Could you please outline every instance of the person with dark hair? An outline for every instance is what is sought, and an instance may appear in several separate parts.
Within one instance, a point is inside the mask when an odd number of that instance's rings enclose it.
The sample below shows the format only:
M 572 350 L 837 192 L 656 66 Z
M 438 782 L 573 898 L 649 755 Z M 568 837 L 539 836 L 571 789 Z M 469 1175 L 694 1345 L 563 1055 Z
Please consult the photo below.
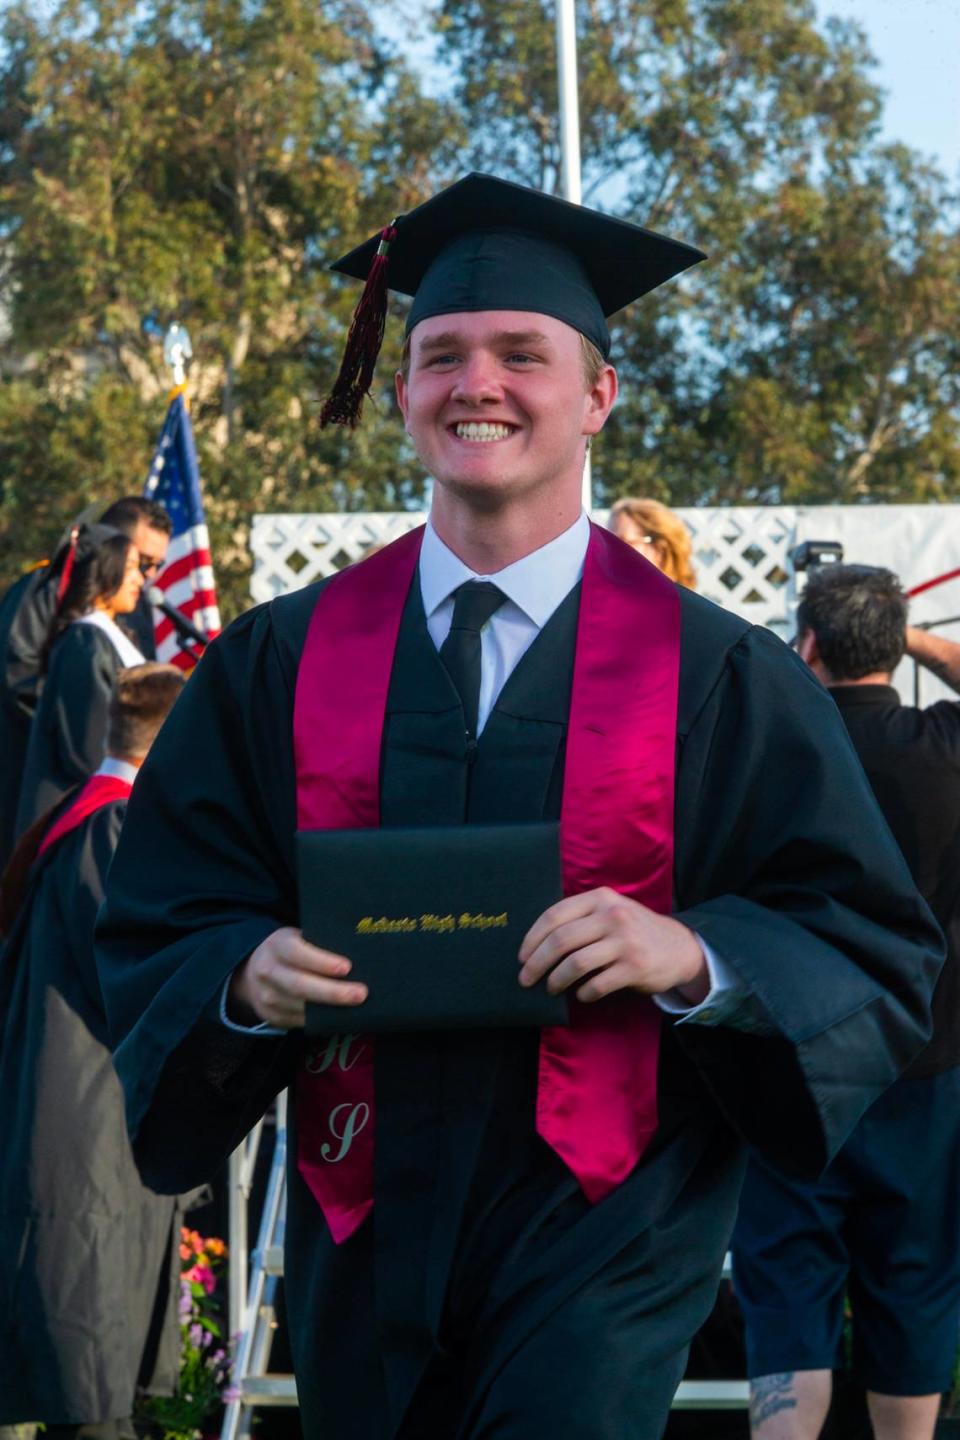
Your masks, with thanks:
M 883 825 L 829 698 L 782 643 L 697 597 L 581 513 L 586 442 L 602 429 L 618 393 L 606 317 L 701 257 L 686 245 L 490 176 L 471 175 L 366 242 L 338 267 L 368 281 L 325 417 L 355 425 L 382 331 L 387 285 L 415 294 L 395 393 L 415 449 L 435 482 L 429 523 L 327 581 L 252 610 L 210 646 L 139 779 L 100 915 L 98 960 L 137 1159 L 150 1182 L 176 1190 L 220 1164 L 280 1088 L 291 1086 L 285 1289 L 303 1435 L 332 1440 L 541 1440 L 653 1440 L 660 1436 L 691 1338 L 713 1303 L 742 1175 L 742 1135 L 814 1172 L 925 1041 L 942 940 Z M 297 877 L 295 832 L 361 830 L 374 849 L 413 827 L 424 857 L 408 898 L 421 911 L 454 836 L 477 849 L 467 877 L 481 909 L 500 855 L 482 851 L 487 826 L 543 838 L 559 820 L 563 895 L 496 959 L 513 975 L 502 1023 L 443 1026 L 429 982 L 411 988 L 424 1023 L 365 1034 L 366 987 L 350 974 L 354 959 L 306 942 L 300 930 L 300 894 L 335 907 L 332 883 Z M 536 987 L 569 1000 L 572 1024 L 539 1028 L 508 1023 Z M 337 1006 L 330 1035 L 304 1037 L 307 1001 Z M 865 830 L 869 859 L 854 863 Z
M 31 728 L 18 807 L 16 830 L 20 836 L 70 789 L 93 773 L 104 756 L 109 703 L 118 669 L 143 662 L 144 657 L 117 621 L 134 609 L 144 583 L 138 550 L 125 534 L 104 525 L 82 526 L 64 574 L 66 585 L 48 629 L 41 653 L 44 686 Z
M 4 1140 L 0 1172 L 0 1424 L 44 1422 L 48 1440 L 127 1440 L 137 1384 L 160 1393 L 172 1391 L 178 1369 L 178 1220 L 176 1203 L 145 1188 L 137 1175 L 124 1127 L 122 1094 L 111 1060 L 92 944 L 94 920 L 137 771 L 163 721 L 182 691 L 185 679 L 177 668 L 152 662 L 119 671 L 109 709 L 109 752 L 95 774 L 21 840 L 0 887 L 4 940 L 0 953 L 0 1132 Z
M 934 1433 L 941 1393 L 951 1387 L 960 1330 L 960 703 L 944 700 L 921 709 L 902 704 L 891 677 L 906 650 L 960 692 L 960 645 L 907 625 L 907 600 L 896 576 L 881 568 L 848 564 L 813 569 L 798 610 L 798 652 L 830 692 L 894 836 L 947 938 L 947 959 L 933 998 L 933 1037 L 897 1082 L 869 1110 L 820 1180 L 803 1184 L 756 1157 L 751 1161 L 734 1241 L 735 1283 L 745 1315 L 755 1440 L 816 1440 L 831 1401 L 831 1371 L 839 1365 L 845 1296 L 852 1305 L 855 1373 L 865 1387 L 876 1440 L 930 1440 Z
M 41 651 L 56 608 L 60 578 L 70 549 L 70 528 L 55 550 L 52 561 L 43 561 L 22 575 L 0 600 L 0 871 L 11 853 L 16 833 L 16 817 L 30 727 L 42 687 Z M 126 496 L 109 506 L 100 521 L 125 533 L 137 547 L 145 581 L 152 582 L 164 564 L 173 524 L 163 507 L 141 496 Z M 136 607 L 125 620 L 143 657 L 155 659 L 153 610 L 142 592 Z
M 170 517 L 161 505 L 142 496 L 127 496 L 111 504 L 100 518 L 100 523 L 118 528 L 131 539 L 140 554 L 140 569 L 146 583 L 134 609 L 126 617 L 124 623 L 145 658 L 152 659 L 156 657 L 154 612 L 146 593 L 147 587 L 154 583 L 165 562 L 173 527 Z

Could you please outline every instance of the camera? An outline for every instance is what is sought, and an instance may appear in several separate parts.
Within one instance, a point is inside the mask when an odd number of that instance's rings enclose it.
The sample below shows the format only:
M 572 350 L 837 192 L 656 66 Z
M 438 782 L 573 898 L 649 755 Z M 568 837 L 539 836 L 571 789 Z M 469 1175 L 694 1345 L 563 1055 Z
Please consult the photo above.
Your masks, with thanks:
M 796 573 L 804 572 L 822 565 L 842 563 L 844 554 L 843 545 L 836 541 L 806 540 L 793 547 L 788 553 L 788 557 Z

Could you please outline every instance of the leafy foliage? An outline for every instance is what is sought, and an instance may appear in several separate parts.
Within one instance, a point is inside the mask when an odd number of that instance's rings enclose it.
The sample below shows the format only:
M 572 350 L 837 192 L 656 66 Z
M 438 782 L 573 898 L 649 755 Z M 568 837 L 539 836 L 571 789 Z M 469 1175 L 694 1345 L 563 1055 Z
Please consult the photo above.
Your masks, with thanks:
M 425 197 L 432 167 L 456 146 L 457 131 L 440 105 L 421 96 L 411 73 L 380 41 L 363 7 L 341 0 L 319 7 L 301 0 L 152 0 L 64 0 L 45 24 L 28 2 L 4 11 L 5 64 L 0 72 L 0 202 L 4 290 L 11 332 L 0 395 L 0 553 L 11 567 L 48 543 L 79 504 L 141 489 L 167 401 L 161 337 L 174 317 L 188 324 L 197 360 L 191 371 L 194 421 L 220 579 L 239 604 L 245 584 L 247 523 L 256 509 L 393 508 L 419 492 L 423 479 L 399 440 L 389 400 L 374 408 L 359 445 L 318 429 L 319 400 L 329 384 L 354 296 L 327 275 L 326 262 L 392 213 Z
M 624 397 L 593 453 L 598 487 L 605 495 L 648 493 L 683 504 L 927 500 L 955 497 L 960 481 L 958 342 L 960 259 L 960 213 L 942 178 L 903 147 L 882 147 L 876 142 L 882 99 L 869 74 L 870 57 L 858 28 L 832 21 L 821 33 L 808 0 L 591 0 L 578 8 L 585 198 L 603 199 L 616 212 L 711 251 L 709 263 L 623 313 L 615 329 L 615 351 Z M 440 47 L 454 74 L 455 94 L 467 117 L 474 161 L 544 188 L 556 186 L 560 159 L 553 49 L 553 5 L 542 0 L 441 0 Z
M 550 189 L 558 185 L 559 148 L 552 0 L 439 0 L 423 11 L 415 67 L 398 45 L 396 0 L 328 0 L 60 0 L 45 16 L 28 0 L 0 0 L 0 281 L 8 331 L 0 380 L 0 567 L 7 579 L 44 549 L 83 504 L 140 489 L 167 401 L 161 339 L 170 319 L 185 321 L 193 335 L 193 417 L 226 613 L 245 603 L 248 519 L 255 510 L 399 508 L 422 497 L 424 479 L 406 443 L 390 393 L 401 327 L 389 329 L 374 402 L 355 436 L 319 431 L 318 416 L 356 294 L 326 274 L 328 260 L 472 165 Z M 959 491 L 960 215 L 944 178 L 904 148 L 878 144 L 881 102 L 862 33 L 836 21 L 818 29 L 811 0 L 580 0 L 580 69 L 586 199 L 709 249 L 711 261 L 618 316 L 614 338 L 623 398 L 593 453 L 599 495 L 648 492 L 681 504 L 953 499 Z

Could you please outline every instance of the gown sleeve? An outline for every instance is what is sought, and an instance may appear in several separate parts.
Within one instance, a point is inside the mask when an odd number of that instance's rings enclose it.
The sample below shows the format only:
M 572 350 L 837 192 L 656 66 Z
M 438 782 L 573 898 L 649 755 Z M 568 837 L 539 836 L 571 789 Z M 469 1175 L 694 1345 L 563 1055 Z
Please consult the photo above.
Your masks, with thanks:
M 125 1092 L 128 1124 L 141 1174 L 150 1186 L 170 1194 L 206 1181 L 288 1081 L 302 1037 L 236 1033 L 219 1022 L 219 998 L 223 984 L 235 968 L 277 927 L 298 923 L 292 853 L 296 811 L 292 747 L 277 740 L 291 731 L 295 667 L 282 664 L 266 607 L 240 618 L 207 652 L 164 725 L 138 777 L 110 875 L 97 933 L 97 963 L 116 1064 Z
M 864 1112 L 927 1042 L 930 1032 L 930 996 L 944 956 L 943 938 L 884 820 L 833 700 L 798 658 L 770 633 L 755 628 L 742 637 L 682 743 L 677 790 L 677 917 L 695 931 L 735 973 L 766 1019 L 769 1035 L 738 1030 L 735 1014 L 719 1025 L 678 1023 L 674 1035 L 735 1125 L 770 1161 L 798 1173 L 819 1174 Z

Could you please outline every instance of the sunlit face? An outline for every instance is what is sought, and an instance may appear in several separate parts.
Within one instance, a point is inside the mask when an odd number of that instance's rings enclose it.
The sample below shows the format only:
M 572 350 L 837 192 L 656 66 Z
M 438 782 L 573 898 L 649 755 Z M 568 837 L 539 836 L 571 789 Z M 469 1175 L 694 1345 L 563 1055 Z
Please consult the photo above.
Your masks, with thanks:
M 615 535 L 640 553 L 660 569 L 664 569 L 666 550 L 663 541 L 652 535 L 643 527 L 639 525 L 624 512 L 619 512 L 611 519 L 610 528 Z
M 141 573 L 148 583 L 153 583 L 165 561 L 170 537 L 162 531 L 149 526 L 146 522 L 141 520 L 137 524 L 132 538 L 140 557 L 139 564 Z
M 575 330 L 555 318 L 531 312 L 488 311 L 430 317 L 412 331 L 409 376 L 397 375 L 398 400 L 419 458 L 438 484 L 460 494 L 495 505 L 503 498 L 547 487 L 580 486 L 586 437 L 599 432 L 616 398 L 616 373 L 607 365 L 596 385 L 588 389 L 584 378 L 580 337 Z
M 131 543 L 128 549 L 122 582 L 115 593 L 108 598 L 106 606 L 113 615 L 129 613 L 135 609 L 145 581 L 140 569 L 141 561 L 140 551 Z

